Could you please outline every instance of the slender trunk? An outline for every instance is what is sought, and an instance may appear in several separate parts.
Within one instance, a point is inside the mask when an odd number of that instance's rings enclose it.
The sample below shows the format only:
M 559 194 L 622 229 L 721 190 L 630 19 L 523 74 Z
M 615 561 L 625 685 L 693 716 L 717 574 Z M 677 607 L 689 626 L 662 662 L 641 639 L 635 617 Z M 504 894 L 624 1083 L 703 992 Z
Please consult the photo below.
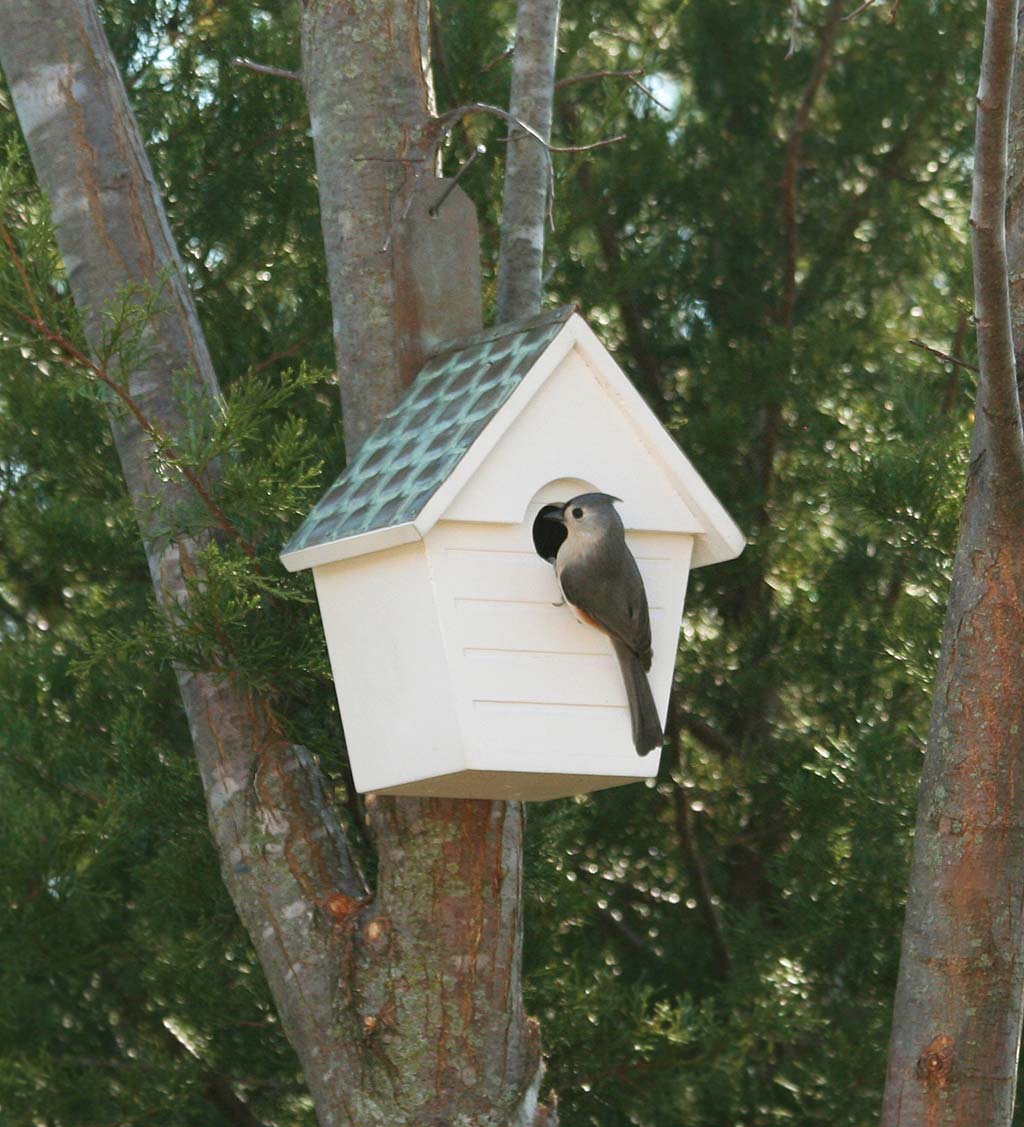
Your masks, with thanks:
M 539 311 L 542 299 L 544 228 L 550 184 L 548 159 L 541 145 L 515 126 L 509 128 L 499 258 L 497 320 L 503 323 Z M 560 0 L 519 0 L 510 108 L 511 115 L 533 128 L 544 140 L 550 140 Z
M 1012 1120 L 1024 990 L 1024 758 L 1020 755 L 1024 712 L 1024 683 L 1018 671 L 1024 640 L 1024 452 L 1015 376 L 1004 230 L 1008 107 L 1017 18 L 1017 0 L 988 0 L 978 103 L 973 205 L 975 305 L 981 371 L 968 479 L 921 787 L 882 1120 L 883 1127 L 1005 1127 Z

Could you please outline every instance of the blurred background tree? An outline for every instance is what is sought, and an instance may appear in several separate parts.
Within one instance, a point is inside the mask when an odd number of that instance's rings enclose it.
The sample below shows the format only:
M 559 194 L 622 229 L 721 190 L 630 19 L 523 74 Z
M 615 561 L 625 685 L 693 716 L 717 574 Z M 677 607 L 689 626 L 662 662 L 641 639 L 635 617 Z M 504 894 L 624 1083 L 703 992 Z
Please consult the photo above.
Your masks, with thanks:
M 913 809 L 966 457 L 973 353 L 966 212 L 982 5 L 925 0 L 914 5 L 825 2 L 751 4 L 716 0 L 563 2 L 554 133 L 563 144 L 626 133 L 624 143 L 556 158 L 555 226 L 547 251 L 550 302 L 577 300 L 751 540 L 743 558 L 693 577 L 662 773 L 655 787 L 635 787 L 529 808 L 526 977 L 530 1008 L 540 1019 L 563 1124 L 713 1127 L 874 1123 L 880 1100 Z M 0 1117 L 14 1125 L 313 1123 L 312 1111 L 252 953 L 220 881 L 170 665 L 193 639 L 165 638 L 98 395 L 49 353 L 26 342 L 0 312 L 0 930 Z M 299 65 L 298 12 L 292 1 L 109 0 L 101 7 L 171 214 L 218 372 L 236 407 L 219 439 L 238 471 L 227 476 L 231 512 L 271 559 L 301 508 L 344 464 L 312 154 L 301 84 L 239 66 L 238 57 L 293 70 Z M 274 686 L 295 736 L 322 758 L 358 836 L 362 809 L 348 788 L 343 743 L 316 615 L 309 603 L 282 623 L 227 553 L 217 589 L 255 680 Z M 432 31 L 439 111 L 474 100 L 507 105 L 514 4 L 437 0 Z M 9 147 L 1 216 L 71 333 L 75 319 L 6 95 L 0 93 L 0 137 Z M 481 214 L 488 303 L 494 304 L 504 125 L 474 116 L 444 151 L 449 173 L 481 142 L 490 150 L 464 178 Z M 0 294 L 20 283 L 9 257 L 0 265 Z M 955 357 L 963 366 L 921 350 L 912 338 Z

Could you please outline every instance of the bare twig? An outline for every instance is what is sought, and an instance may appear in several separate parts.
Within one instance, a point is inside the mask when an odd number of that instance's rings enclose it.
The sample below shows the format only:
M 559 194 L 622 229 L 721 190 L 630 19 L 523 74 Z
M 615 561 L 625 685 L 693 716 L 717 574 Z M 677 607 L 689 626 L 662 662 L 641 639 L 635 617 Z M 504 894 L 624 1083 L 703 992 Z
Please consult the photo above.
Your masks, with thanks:
M 602 70 L 579 75 L 568 76 L 555 82 L 554 88 L 558 90 L 581 83 L 606 78 L 624 78 L 629 79 L 646 74 L 645 69 L 641 67 L 629 70 Z
M 954 359 L 961 359 L 971 318 L 967 310 L 962 310 L 958 319 L 951 344 L 950 353 Z M 949 414 L 956 404 L 962 390 L 962 383 L 956 376 L 955 372 L 951 370 L 948 375 L 941 409 L 944 414 Z
M 547 210 L 549 222 L 553 225 L 554 170 L 551 153 L 574 153 L 588 151 L 625 140 L 626 134 L 618 135 L 580 146 L 562 146 L 551 144 L 529 125 L 502 108 L 484 103 L 469 103 L 447 111 L 434 120 L 432 127 L 437 130 L 437 134 L 427 154 L 421 163 L 426 167 L 432 167 L 437 153 L 447 136 L 462 119 L 478 114 L 490 114 L 508 122 L 539 143 L 545 151 L 548 168 L 548 180 L 549 188 Z M 509 138 L 516 141 L 520 138 Z
M 484 103 L 470 103 L 450 110 L 435 119 L 434 126 L 439 128 L 439 134 L 432 147 L 431 157 L 460 119 L 482 113 L 496 116 L 508 122 L 538 142 L 550 153 L 572 153 L 588 151 L 625 140 L 626 134 L 617 135 L 584 145 L 561 146 L 550 143 L 529 125 L 501 108 Z
M 863 2 L 854 10 L 843 17 L 843 22 L 848 22 L 852 20 L 874 4 L 875 0 L 863 0 Z
M 671 112 L 670 107 L 656 97 L 652 90 L 647 86 L 634 77 L 627 78 L 635 87 L 643 92 L 649 99 L 666 112 Z
M 908 342 L 913 346 L 929 353 L 945 362 L 950 363 L 974 373 L 979 373 L 979 368 L 975 365 L 961 359 L 956 356 L 929 345 L 917 338 L 909 338 Z
M 488 72 L 500 63 L 512 57 L 515 52 L 515 48 L 514 44 L 509 44 L 504 51 L 486 64 L 481 69 L 481 74 Z
M 244 57 L 236 57 L 233 61 L 235 65 L 249 69 L 259 73 L 301 82 L 302 78 L 301 73 L 293 70 L 260 63 Z
M 790 33 L 788 49 L 786 54 L 785 59 L 790 59 L 795 54 L 798 44 L 799 20 L 799 0 L 791 0 L 790 19 Z
M 641 67 L 629 70 L 602 70 L 581 75 L 569 76 L 555 82 L 555 90 L 559 90 L 579 83 L 606 78 L 623 78 L 639 89 L 658 106 L 668 112 L 669 107 L 659 100 L 649 88 L 638 80 L 647 72 Z

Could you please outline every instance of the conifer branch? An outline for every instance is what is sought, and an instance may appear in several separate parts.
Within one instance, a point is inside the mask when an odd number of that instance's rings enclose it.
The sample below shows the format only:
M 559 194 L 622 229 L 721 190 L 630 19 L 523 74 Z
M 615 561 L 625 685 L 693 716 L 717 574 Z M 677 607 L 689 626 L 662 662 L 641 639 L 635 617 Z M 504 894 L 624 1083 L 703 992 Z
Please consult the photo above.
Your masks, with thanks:
M 113 392 L 137 421 L 140 427 L 152 440 L 161 457 L 174 466 L 188 482 L 222 531 L 239 543 L 246 555 L 252 560 L 256 554 L 255 547 L 219 506 L 199 474 L 192 469 L 162 431 L 149 419 L 127 389 L 62 333 L 55 329 L 43 318 L 27 314 L 10 303 L 3 301 L 13 314 L 58 350 L 58 356 L 66 367 L 84 369 Z
M 34 316 L 39 320 L 43 320 L 41 311 L 37 301 L 33 287 L 12 235 L 5 224 L 0 224 L 0 234 L 7 248 L 21 281 Z

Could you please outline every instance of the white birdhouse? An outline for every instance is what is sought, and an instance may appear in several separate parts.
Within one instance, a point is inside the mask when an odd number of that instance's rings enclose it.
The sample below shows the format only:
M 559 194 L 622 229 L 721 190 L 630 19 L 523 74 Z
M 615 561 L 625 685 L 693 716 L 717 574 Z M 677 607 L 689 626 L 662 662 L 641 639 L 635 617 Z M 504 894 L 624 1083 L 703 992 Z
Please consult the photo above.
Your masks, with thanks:
M 579 622 L 561 598 L 553 567 L 535 548 L 534 524 L 543 505 L 593 491 L 614 494 L 647 591 L 654 644 L 650 683 L 664 725 L 689 569 L 737 557 L 745 543 L 738 529 L 580 315 L 571 306 L 488 330 L 450 346 L 427 362 L 407 392 L 299 529 L 280 557 L 290 571 L 312 567 L 355 781 L 359 791 L 463 798 L 544 799 L 581 793 L 656 776 L 660 752 L 639 756 L 634 749 L 624 686 L 610 642 L 603 633 Z

